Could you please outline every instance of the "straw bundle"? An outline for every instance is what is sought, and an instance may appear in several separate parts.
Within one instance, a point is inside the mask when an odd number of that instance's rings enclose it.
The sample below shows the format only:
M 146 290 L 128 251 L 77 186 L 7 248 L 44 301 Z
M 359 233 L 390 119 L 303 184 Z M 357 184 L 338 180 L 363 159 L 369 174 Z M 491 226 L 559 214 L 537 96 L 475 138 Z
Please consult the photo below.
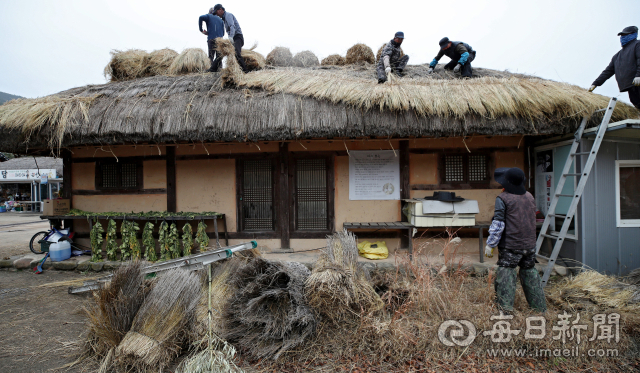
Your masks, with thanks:
M 548 293 L 548 297 L 557 304 L 563 304 L 567 301 L 570 305 L 584 308 L 595 307 L 607 309 L 612 308 L 622 311 L 640 312 L 640 287 L 623 283 L 619 281 L 616 277 L 604 275 L 592 270 L 588 270 L 574 277 L 566 279 L 553 287 Z
M 332 54 L 322 60 L 321 65 L 324 66 L 331 66 L 333 65 L 338 66 L 342 66 L 346 64 L 346 59 L 338 54 Z
M 233 43 L 227 39 L 223 38 L 216 38 L 216 50 L 224 57 L 226 57 L 226 67 L 222 71 L 221 77 L 222 85 L 231 84 L 241 85 L 244 80 L 244 74 L 235 56 L 235 48 Z
M 364 44 L 357 44 L 348 49 L 346 56 L 346 64 L 350 65 L 353 64 L 367 63 L 374 64 L 375 62 L 375 57 L 371 48 Z
M 365 272 L 357 263 L 358 252 L 355 234 L 345 231 L 327 237 L 327 248 L 323 251 L 314 265 L 313 272 L 305 282 L 305 291 L 310 306 L 319 314 L 328 320 L 338 324 L 347 321 L 357 321 L 362 313 L 367 314 L 381 310 L 383 306 L 382 300 L 373 288 Z
M 307 305 L 304 294 L 304 283 L 310 271 L 300 263 L 270 261 L 260 258 L 255 258 L 250 260 L 236 271 L 233 277 L 233 286 L 237 289 L 224 311 L 225 327 L 225 339 L 232 343 L 255 358 L 270 358 L 277 359 L 283 353 L 301 344 L 314 332 L 317 322 L 316 318 Z
M 266 61 L 265 57 L 261 54 L 255 51 L 255 48 L 257 48 L 257 42 L 249 49 L 241 49 L 241 55 L 243 58 L 246 66 L 249 71 L 262 70 L 266 65 Z
M 379 61 L 382 51 L 387 44 L 388 43 L 384 43 L 378 50 L 376 56 L 376 61 Z M 403 53 L 402 48 L 400 48 L 400 53 L 401 51 L 400 57 L 404 56 L 404 51 Z
M 268 54 L 266 60 L 267 64 L 272 66 L 287 67 L 293 66 L 293 58 L 292 54 L 288 48 L 284 47 L 276 47 Z
M 143 369 L 163 370 L 169 364 L 181 353 L 182 347 L 188 335 L 188 325 L 193 321 L 196 307 L 200 298 L 201 288 L 197 274 L 184 270 L 176 269 L 164 273 L 158 280 L 156 284 L 144 301 L 133 322 L 132 328 L 125 336 L 116 350 L 116 356 L 124 364 Z
M 178 55 L 176 51 L 167 48 L 163 49 L 154 51 L 149 54 L 148 63 L 148 69 L 149 75 L 153 76 L 158 75 L 168 75 L 169 68 Z
M 203 73 L 210 69 L 211 63 L 205 51 L 200 48 L 189 48 L 184 50 L 181 54 L 176 57 L 169 67 L 167 72 L 171 75 L 178 75 L 196 73 Z
M 132 49 L 125 51 L 114 50 L 110 52 L 112 57 L 110 61 L 104 69 L 104 76 L 112 82 L 130 80 L 148 76 L 148 64 L 149 54 L 145 51 L 137 49 Z
M 293 58 L 293 62 L 294 66 L 301 67 L 306 68 L 304 67 L 319 66 L 319 61 L 316 55 L 312 52 L 307 50 L 308 51 L 303 51 L 296 54 Z

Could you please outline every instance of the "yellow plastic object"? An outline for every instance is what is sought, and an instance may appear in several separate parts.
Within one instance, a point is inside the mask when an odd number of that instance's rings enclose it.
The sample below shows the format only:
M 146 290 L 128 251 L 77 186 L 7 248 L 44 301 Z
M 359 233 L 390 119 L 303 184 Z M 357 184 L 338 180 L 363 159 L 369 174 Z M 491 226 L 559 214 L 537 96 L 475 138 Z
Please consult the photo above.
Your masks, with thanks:
M 389 254 L 387 246 L 385 241 L 379 241 L 372 243 L 368 241 L 363 241 L 357 245 L 358 249 L 360 255 L 368 259 L 376 260 L 377 259 L 386 259 Z

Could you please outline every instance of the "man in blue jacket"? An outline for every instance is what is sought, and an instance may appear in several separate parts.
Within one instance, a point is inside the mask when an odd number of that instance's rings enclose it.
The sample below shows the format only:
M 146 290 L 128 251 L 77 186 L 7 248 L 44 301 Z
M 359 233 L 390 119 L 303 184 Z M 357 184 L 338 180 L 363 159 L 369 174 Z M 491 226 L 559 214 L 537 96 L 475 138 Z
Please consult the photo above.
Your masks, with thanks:
M 243 36 L 242 31 L 237 20 L 234 15 L 226 11 L 224 7 L 220 4 L 216 4 L 213 9 L 215 14 L 223 20 L 229 40 L 234 44 L 236 53 L 236 58 L 243 71 L 246 73 L 248 71 L 243 58 L 241 55 L 241 50 L 244 44 L 244 40 Z
M 638 27 L 634 26 L 630 26 L 625 28 L 619 33 L 622 49 L 614 55 L 610 63 L 607 67 L 593 83 L 589 90 L 591 92 L 597 87 L 601 85 L 612 76 L 615 75 L 620 92 L 628 92 L 629 98 L 631 102 L 636 108 L 640 109 L 640 41 L 637 40 L 638 32 Z
M 475 59 L 476 53 L 469 44 L 458 41 L 450 41 L 448 37 L 445 37 L 439 41 L 440 51 L 430 64 L 429 74 L 433 73 L 439 61 L 445 54 L 447 56 L 452 60 L 443 67 L 447 70 L 453 70 L 454 73 L 461 73 L 461 77 L 471 78 L 472 74 L 472 69 L 471 62 Z
M 215 39 L 224 36 L 224 25 L 222 19 L 215 14 L 214 8 L 210 8 L 209 13 L 199 17 L 199 26 L 200 32 L 208 36 L 208 54 L 211 64 L 210 72 L 217 72 L 219 69 L 223 58 L 216 51 L 216 46 Z M 202 26 L 203 22 L 207 24 L 207 29 L 204 31 Z

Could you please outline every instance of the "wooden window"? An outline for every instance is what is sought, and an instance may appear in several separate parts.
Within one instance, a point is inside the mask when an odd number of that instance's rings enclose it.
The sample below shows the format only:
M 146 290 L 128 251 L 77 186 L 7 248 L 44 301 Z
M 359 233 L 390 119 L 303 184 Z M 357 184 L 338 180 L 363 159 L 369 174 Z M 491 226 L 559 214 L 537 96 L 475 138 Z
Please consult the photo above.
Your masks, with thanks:
M 636 160 L 617 160 L 615 169 L 616 193 L 617 227 L 640 227 L 640 188 L 637 187 L 640 183 L 640 161 Z
M 251 232 L 272 232 L 276 230 L 274 201 L 275 201 L 276 180 L 274 159 L 270 158 L 257 158 L 255 159 L 238 159 L 238 166 L 237 170 L 238 180 L 238 196 L 239 218 L 238 220 L 240 231 Z
M 141 161 L 129 161 L 121 158 L 119 162 L 110 159 L 108 160 L 101 160 L 96 162 L 95 183 L 96 190 L 139 190 L 143 188 L 143 166 Z
M 481 185 L 489 186 L 490 179 L 489 170 L 489 164 L 490 158 L 488 154 L 446 154 L 442 156 L 442 184 L 450 184 L 454 185 L 467 184 L 480 186 Z
M 331 157 L 297 158 L 292 161 L 293 168 L 292 173 L 293 204 L 292 215 L 293 231 L 320 232 L 331 232 L 333 222 L 332 181 L 333 170 Z

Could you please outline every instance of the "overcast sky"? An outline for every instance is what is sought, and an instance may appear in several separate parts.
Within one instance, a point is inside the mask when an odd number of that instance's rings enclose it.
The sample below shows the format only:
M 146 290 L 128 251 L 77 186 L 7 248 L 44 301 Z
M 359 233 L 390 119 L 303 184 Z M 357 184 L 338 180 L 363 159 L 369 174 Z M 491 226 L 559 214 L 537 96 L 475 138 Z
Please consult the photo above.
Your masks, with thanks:
M 478 52 L 473 66 L 531 74 L 588 88 L 620 48 L 618 32 L 626 26 L 640 24 L 640 0 L 543 0 L 369 1 L 266 1 L 248 0 L 221 3 L 239 20 L 247 47 L 258 41 L 258 51 L 265 55 L 275 46 L 289 47 L 294 54 L 303 50 L 312 50 L 320 59 L 334 53 L 345 54 L 348 48 L 358 42 L 366 43 L 375 51 L 397 31 L 406 33 L 402 48 L 410 57 L 410 64 L 429 63 L 438 51 L 438 41 L 444 36 L 469 43 Z M 27 97 L 39 97 L 82 85 L 106 83 L 101 71 L 110 59 L 109 50 L 137 48 L 150 51 L 167 47 L 180 52 L 185 48 L 198 47 L 206 49 L 206 37 L 198 32 L 197 19 L 216 3 L 190 0 L 171 1 L 151 0 L 0 0 L 0 91 Z M 629 101 L 626 93 L 620 95 L 614 77 L 595 92 Z

